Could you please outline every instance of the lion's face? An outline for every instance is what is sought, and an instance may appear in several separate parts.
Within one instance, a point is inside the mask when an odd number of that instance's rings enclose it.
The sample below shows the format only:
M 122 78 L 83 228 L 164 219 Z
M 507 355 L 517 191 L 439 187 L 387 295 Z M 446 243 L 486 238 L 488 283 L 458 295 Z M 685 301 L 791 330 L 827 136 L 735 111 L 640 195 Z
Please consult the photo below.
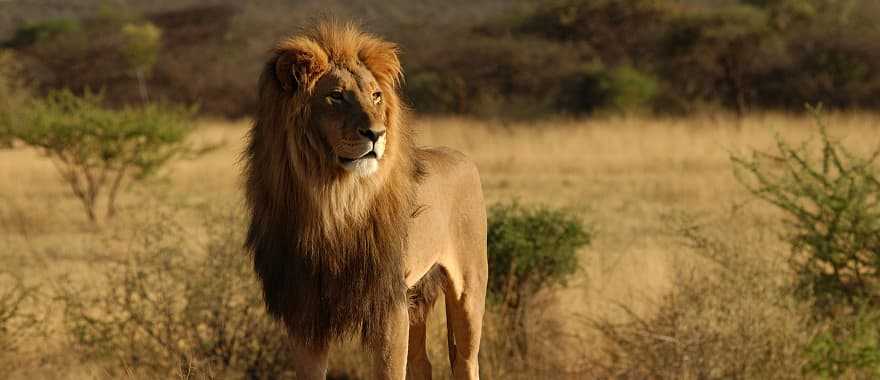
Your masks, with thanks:
M 352 68 L 333 65 L 316 83 L 309 100 L 312 112 L 311 128 L 316 128 L 325 140 L 332 157 L 341 168 L 358 176 L 368 176 L 376 173 L 383 162 L 383 157 L 388 139 L 384 95 L 374 75 L 363 64 Z
M 279 42 L 266 66 L 260 82 L 260 103 L 256 123 L 260 128 L 254 129 L 268 135 L 262 139 L 266 144 L 287 143 L 286 150 L 292 160 L 292 167 L 299 179 L 340 179 L 339 174 L 349 173 L 355 176 L 371 176 L 370 183 L 378 184 L 390 177 L 385 174 L 393 171 L 398 155 L 397 142 L 407 137 L 407 130 L 400 127 L 401 104 L 397 93 L 402 73 L 396 45 L 360 31 L 352 25 L 321 24 L 315 29 L 303 35 L 292 37 Z M 284 135 L 277 139 L 269 135 L 277 133 Z

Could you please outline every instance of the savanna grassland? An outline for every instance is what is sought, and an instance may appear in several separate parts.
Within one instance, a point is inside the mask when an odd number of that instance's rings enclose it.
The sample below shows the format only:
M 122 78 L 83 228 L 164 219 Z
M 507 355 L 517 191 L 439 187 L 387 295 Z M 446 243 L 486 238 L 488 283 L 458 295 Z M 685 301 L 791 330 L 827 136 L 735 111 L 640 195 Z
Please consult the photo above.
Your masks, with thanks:
M 488 379 L 849 379 L 880 378 L 880 166 L 880 115 L 880 2 L 873 0 L 426 0 L 346 1 L 47 0 L 36 2 L 0 1 L 0 379 L 270 379 L 294 377 L 283 330 L 265 315 L 261 293 L 242 243 L 245 225 L 239 162 L 244 137 L 258 100 L 252 92 L 271 45 L 323 15 L 358 22 L 368 31 L 398 44 L 406 78 L 399 91 L 417 113 L 411 120 L 421 144 L 450 146 L 468 154 L 479 166 L 490 214 L 488 246 L 506 289 L 491 289 L 481 352 L 481 376 Z M 353 342 L 333 353 L 331 379 L 368 378 L 368 359 Z M 443 312 L 432 313 L 429 340 L 435 378 L 448 378 Z M 545 215 L 493 236 L 493 221 L 525 220 L 491 212 L 531 208 Z M 567 281 L 555 282 L 572 272 L 520 270 L 518 263 L 573 270 L 572 252 L 579 268 Z M 826 104 L 822 130 L 803 104 Z M 517 310 L 503 292 L 529 295 Z M 57 167 L 30 146 L 54 151 Z M 574 226 L 568 240 L 553 236 Z
M 779 212 L 753 199 L 734 177 L 730 155 L 774 148 L 776 134 L 793 143 L 815 136 L 816 126 L 809 116 L 752 115 L 741 120 L 725 116 L 682 119 L 618 118 L 505 123 L 459 118 L 415 118 L 420 144 L 451 146 L 468 154 L 479 166 L 487 204 L 515 200 L 530 204 L 538 203 L 573 209 L 594 231 L 593 243 L 579 253 L 581 269 L 568 285 L 542 294 L 531 317 L 533 357 L 523 367 L 508 363 L 495 342 L 505 332 L 494 330 L 489 316 L 484 339 L 482 370 L 487 379 L 523 376 L 640 378 L 651 374 L 626 369 L 631 361 L 666 363 L 670 372 L 653 375 L 686 378 L 700 377 L 675 360 L 663 361 L 662 354 L 620 349 L 620 331 L 608 328 L 640 318 L 659 325 L 670 314 L 696 331 L 711 330 L 704 336 L 658 336 L 658 341 L 692 342 L 702 356 L 692 367 L 706 369 L 709 378 L 725 377 L 727 365 L 737 361 L 799 366 L 784 355 L 799 356 L 797 349 L 767 350 L 764 344 L 795 345 L 809 338 L 799 304 L 776 297 L 772 284 L 787 274 L 784 270 L 767 275 L 767 270 L 781 264 L 788 249 L 778 236 L 782 231 Z M 247 123 L 203 120 L 194 136 L 197 142 L 222 143 L 220 148 L 193 159 L 173 162 L 159 177 L 132 185 L 119 201 L 120 216 L 93 226 L 48 161 L 26 147 L 0 151 L 0 267 L 36 288 L 33 299 L 22 306 L 41 321 L 18 336 L 16 349 L 0 353 L 1 378 L 26 379 L 143 377 L 136 364 L 108 356 L 84 355 L 65 319 L 65 298 L 79 291 L 106 288 L 109 264 L 127 261 L 134 235 L 162 224 L 181 237 L 179 250 L 211 241 L 216 218 L 204 216 L 243 214 L 239 158 Z M 878 145 L 877 116 L 862 114 L 832 114 L 827 117 L 830 132 L 855 152 L 867 151 Z M 437 377 L 448 378 L 441 313 L 434 311 L 430 353 Z M 333 361 L 338 374 L 362 375 L 363 361 L 344 348 Z M 730 247 L 737 253 L 712 262 L 690 252 L 710 246 L 719 253 Z M 687 233 L 695 224 L 722 245 L 696 245 Z M 219 282 L 220 291 L 234 293 L 252 288 Z M 766 368 L 738 374 L 753 378 L 780 370 Z M 180 370 L 179 378 L 225 377 L 222 372 L 203 376 Z M 636 344 L 644 350 L 665 350 L 662 345 Z M 745 262 L 752 263 L 741 271 L 730 266 Z M 232 228 L 232 235 L 244 234 L 243 228 Z M 716 340 L 728 350 L 717 352 Z

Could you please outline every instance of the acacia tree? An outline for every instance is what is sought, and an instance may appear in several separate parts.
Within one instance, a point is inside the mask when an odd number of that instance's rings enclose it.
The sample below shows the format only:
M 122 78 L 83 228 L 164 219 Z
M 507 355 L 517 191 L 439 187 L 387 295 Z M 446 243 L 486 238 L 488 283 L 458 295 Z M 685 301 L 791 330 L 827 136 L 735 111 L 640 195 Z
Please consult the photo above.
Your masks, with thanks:
M 880 309 L 880 164 L 880 147 L 865 155 L 853 154 L 840 142 L 831 137 L 815 110 L 819 125 L 819 149 L 812 149 L 808 144 L 792 145 L 778 138 L 776 153 L 754 152 L 751 157 L 736 156 L 732 157 L 738 179 L 754 196 L 774 206 L 785 214 L 791 248 L 791 264 L 798 274 L 799 289 L 804 295 L 815 299 L 817 315 L 833 317 L 838 310 L 856 310 L 864 304 L 876 310 Z
M 99 200 L 106 194 L 106 217 L 111 219 L 115 215 L 117 195 L 126 179 L 133 180 L 145 178 L 154 172 L 172 158 L 186 151 L 183 143 L 190 130 L 190 122 L 194 109 L 156 104 L 113 110 L 101 106 L 101 95 L 86 93 L 80 97 L 67 90 L 50 92 L 46 98 L 33 100 L 17 114 L 20 122 L 7 124 L 0 131 L 5 139 L 17 140 L 37 149 L 50 159 L 75 196 L 81 201 L 90 220 L 97 223 Z

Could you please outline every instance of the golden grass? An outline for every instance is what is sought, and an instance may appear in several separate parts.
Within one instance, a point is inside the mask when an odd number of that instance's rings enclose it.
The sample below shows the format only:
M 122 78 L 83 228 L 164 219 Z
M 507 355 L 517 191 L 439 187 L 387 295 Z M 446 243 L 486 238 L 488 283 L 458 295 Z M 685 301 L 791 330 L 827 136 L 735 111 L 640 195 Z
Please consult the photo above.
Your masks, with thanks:
M 554 304 L 549 311 L 558 315 L 612 316 L 619 310 L 611 305 L 621 303 L 641 313 L 650 313 L 649 300 L 660 296 L 669 287 L 674 255 L 681 248 L 666 227 L 663 216 L 682 209 L 693 213 L 720 214 L 745 204 L 759 217 L 774 215 L 760 204 L 747 203 L 749 196 L 735 181 L 729 161 L 730 152 L 744 152 L 751 148 L 772 149 L 776 132 L 793 142 L 805 139 L 817 130 L 812 118 L 770 114 L 752 116 L 740 121 L 725 117 L 658 120 L 633 118 L 594 120 L 560 120 L 509 124 L 454 118 L 414 118 L 420 144 L 449 146 L 463 151 L 478 163 L 488 203 L 515 199 L 573 208 L 598 230 L 594 243 L 582 252 L 583 274 L 557 297 L 566 301 Z M 197 159 L 174 163 L 166 175 L 134 187 L 120 199 L 123 216 L 97 230 L 88 224 L 79 203 L 71 197 L 49 162 L 27 148 L 0 151 L 0 266 L 22 274 L 30 284 L 47 284 L 67 273 L 75 281 L 88 281 L 101 265 L 101 258 L 85 255 L 103 234 L 137 227 L 128 215 L 146 212 L 157 205 L 175 203 L 183 206 L 206 205 L 219 208 L 242 207 L 238 159 L 247 122 L 202 121 L 196 140 L 227 143 L 221 148 Z M 56 313 L 51 313 L 48 338 L 35 337 L 19 354 L 1 353 L 0 360 L 12 364 L 11 378 L 102 378 L 100 368 L 80 364 L 66 352 Z M 842 114 L 827 116 L 830 132 L 858 152 L 877 146 L 880 116 Z M 198 216 L 182 212 L 180 217 L 197 232 Z M 434 358 L 435 366 L 444 367 L 445 357 Z M 592 347 L 573 347 L 573 351 L 588 351 Z

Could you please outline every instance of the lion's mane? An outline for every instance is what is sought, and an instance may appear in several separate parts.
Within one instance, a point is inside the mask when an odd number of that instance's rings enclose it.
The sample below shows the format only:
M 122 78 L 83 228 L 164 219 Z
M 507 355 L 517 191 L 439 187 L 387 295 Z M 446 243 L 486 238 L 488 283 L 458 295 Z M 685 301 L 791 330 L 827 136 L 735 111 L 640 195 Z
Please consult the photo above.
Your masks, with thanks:
M 402 262 L 406 247 L 408 225 L 414 210 L 414 187 L 423 173 L 409 132 L 402 122 L 403 111 L 397 91 L 402 74 L 395 45 L 360 31 L 352 25 L 326 22 L 278 44 L 263 71 L 258 86 L 258 110 L 244 155 L 246 199 L 251 218 L 245 245 L 252 252 L 254 269 L 262 283 L 266 305 L 270 314 L 282 320 L 292 336 L 307 344 L 325 345 L 335 338 L 360 332 L 364 338 L 375 336 L 390 309 L 407 301 Z M 385 96 L 388 145 L 379 172 L 369 177 L 358 177 L 339 170 L 318 132 L 308 125 L 311 111 L 307 101 L 317 79 L 333 64 L 345 67 L 362 63 L 374 74 Z

